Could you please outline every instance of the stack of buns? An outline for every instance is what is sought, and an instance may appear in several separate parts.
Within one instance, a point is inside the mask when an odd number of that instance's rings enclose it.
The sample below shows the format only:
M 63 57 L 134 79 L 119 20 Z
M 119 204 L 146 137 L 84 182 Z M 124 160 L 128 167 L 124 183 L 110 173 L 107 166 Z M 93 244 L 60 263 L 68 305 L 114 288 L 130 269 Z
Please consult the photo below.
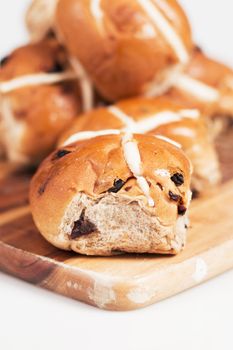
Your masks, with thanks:
M 36 166 L 46 157 L 32 179 L 30 192 L 31 210 L 36 225 L 43 236 L 57 247 L 89 255 L 110 255 L 125 252 L 176 254 L 184 248 L 188 223 L 188 210 L 193 192 L 200 195 L 207 189 L 217 185 L 221 178 L 218 160 L 214 145 L 216 120 L 221 126 L 233 116 L 233 73 L 230 68 L 207 57 L 193 42 L 190 24 L 183 10 L 175 0 L 33 0 L 25 18 L 31 38 L 30 44 L 17 49 L 1 61 L 0 76 L 0 154 L 20 167 Z

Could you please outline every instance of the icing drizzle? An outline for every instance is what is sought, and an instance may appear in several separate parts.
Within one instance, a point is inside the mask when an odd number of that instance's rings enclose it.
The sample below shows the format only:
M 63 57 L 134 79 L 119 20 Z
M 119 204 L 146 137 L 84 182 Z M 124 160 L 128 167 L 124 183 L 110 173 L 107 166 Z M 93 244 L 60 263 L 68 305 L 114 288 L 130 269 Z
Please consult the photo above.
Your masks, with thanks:
M 63 146 L 79 141 L 90 138 L 104 135 L 115 134 L 119 134 L 122 132 L 126 132 L 139 133 L 143 134 L 148 132 L 162 125 L 181 120 L 184 118 L 197 119 L 200 117 L 199 111 L 195 109 L 191 110 L 187 109 L 183 109 L 177 112 L 165 111 L 157 113 L 140 121 L 135 122 L 133 118 L 129 116 L 125 113 L 119 108 L 115 106 L 107 107 L 107 110 L 120 120 L 124 125 L 120 130 L 110 129 L 94 131 L 88 131 L 78 132 L 70 136 L 63 144 Z M 180 144 L 169 138 L 161 135 L 155 135 L 157 138 L 162 139 L 167 142 L 174 145 L 176 147 L 181 148 Z
M 177 77 L 176 81 L 174 83 L 174 87 L 176 87 L 180 89 L 193 95 L 200 100 L 211 102 L 216 102 L 219 98 L 219 94 L 218 90 L 204 83 L 189 76 L 185 74 L 179 74 Z
M 173 140 L 169 138 L 162 135 L 157 135 L 159 134 L 155 135 L 156 137 L 157 138 L 162 140 L 173 145 L 174 146 L 178 148 L 181 148 L 181 145 L 177 142 L 176 142 Z
M 148 182 L 142 174 L 141 163 L 141 158 L 137 143 L 133 138 L 133 135 L 129 132 L 125 134 L 124 134 L 122 138 L 122 144 L 124 156 L 126 162 L 133 175 L 136 179 L 139 186 L 147 199 L 148 203 L 148 205 L 152 207 L 155 205 L 154 201 L 150 195 L 150 190 Z
M 91 12 L 95 19 L 96 19 L 97 23 L 101 22 L 103 18 L 104 14 L 101 8 L 101 0 L 91 0 L 90 5 Z
M 129 116 L 125 113 L 119 108 L 118 107 L 113 105 L 113 106 L 108 107 L 107 110 L 113 115 L 119 119 L 125 126 L 126 127 L 132 129 L 135 123 L 132 117 Z
M 141 164 L 141 158 L 137 143 L 133 138 L 133 132 L 139 132 L 144 133 L 153 129 L 159 125 L 173 121 L 181 120 L 183 118 L 189 118 L 194 119 L 199 118 L 199 112 L 196 110 L 187 110 L 189 109 L 182 110 L 178 113 L 167 111 L 161 112 L 156 114 L 151 117 L 144 119 L 144 122 L 149 121 L 146 126 L 140 122 L 136 122 L 129 116 L 116 106 L 108 107 L 108 111 L 118 118 L 124 125 L 125 127 L 118 130 L 114 129 L 110 129 L 95 131 L 88 131 L 78 132 L 70 136 L 63 144 L 63 146 L 67 146 L 69 144 L 94 137 L 106 135 L 118 135 L 123 133 L 122 140 L 123 153 L 127 164 L 137 181 L 138 185 L 147 199 L 149 206 L 153 207 L 155 204 L 153 199 L 150 195 L 150 188 L 148 183 L 142 173 Z M 171 144 L 177 148 L 181 148 L 180 144 L 162 135 L 153 135 L 157 138 Z M 157 117 L 159 121 L 156 121 Z
M 93 138 L 98 136 L 111 135 L 117 135 L 121 133 L 121 131 L 120 130 L 112 129 L 104 129 L 106 130 L 92 131 L 88 131 L 78 132 L 70 136 L 62 145 L 65 146 L 72 144 L 72 143 L 88 139 Z
M 134 177 L 135 177 L 140 188 L 145 196 L 150 207 L 154 207 L 155 205 L 154 201 L 150 194 L 150 188 L 148 183 L 142 172 L 142 163 L 140 154 L 136 140 L 134 140 L 133 135 L 134 132 L 138 132 L 145 133 L 159 125 L 173 121 L 181 120 L 183 118 L 189 118 L 194 119 L 199 118 L 200 115 L 198 110 L 193 110 L 183 109 L 176 113 L 175 112 L 167 111 L 161 112 L 156 114 L 151 117 L 143 119 L 144 123 L 148 120 L 146 125 L 140 122 L 136 122 L 119 108 L 115 106 L 108 107 L 108 111 L 118 118 L 123 123 L 125 127 L 118 130 L 114 129 L 110 129 L 95 131 L 88 131 L 78 132 L 70 136 L 63 144 L 63 146 L 67 146 L 69 144 L 86 139 L 98 136 L 107 135 L 118 135 L 123 133 L 121 141 L 125 160 Z M 157 138 L 171 144 L 177 148 L 181 148 L 180 144 L 162 135 L 153 135 Z M 161 176 L 165 176 L 165 170 L 161 171 Z M 157 117 L 159 121 L 156 121 Z
M 0 82 L 0 93 L 4 93 L 3 94 L 11 92 L 15 90 L 29 86 L 44 85 L 54 84 L 59 82 L 76 79 L 76 74 L 73 73 L 75 72 L 69 71 L 65 71 L 67 72 L 55 73 L 40 73 L 28 75 L 21 76 L 8 81 Z
M 78 79 L 80 84 L 83 106 L 83 111 L 86 112 L 93 108 L 93 99 L 94 101 L 92 84 L 86 73 L 79 61 L 75 59 L 71 59 L 71 64 L 74 70 L 68 70 L 64 72 L 56 73 L 39 73 L 26 75 L 22 76 L 6 81 L 0 82 L 0 93 L 4 94 L 9 93 L 18 89 L 30 86 L 48 85 L 66 81 L 70 80 L 74 80 Z
M 200 112 L 196 109 L 182 109 L 177 112 L 167 111 L 158 112 L 139 121 L 135 122 L 133 118 L 129 116 L 116 106 L 108 107 L 108 111 L 112 113 L 116 117 L 124 124 L 123 130 L 129 130 L 135 133 L 146 133 L 162 125 L 168 124 L 172 122 L 180 121 L 184 118 L 194 119 L 198 119 L 200 116 Z
M 179 36 L 175 31 L 172 26 L 157 7 L 155 3 L 154 3 L 150 0 L 137 0 L 140 5 L 144 10 L 156 26 L 161 33 L 165 38 L 176 54 L 176 55 L 180 62 L 185 63 L 187 63 L 189 56 L 184 44 Z
M 94 102 L 94 95 L 92 83 L 85 70 L 79 61 L 75 58 L 70 58 L 70 63 L 74 70 L 76 74 L 76 78 L 78 78 L 80 83 L 81 91 L 82 95 L 83 107 L 84 112 L 86 112 L 93 108 Z

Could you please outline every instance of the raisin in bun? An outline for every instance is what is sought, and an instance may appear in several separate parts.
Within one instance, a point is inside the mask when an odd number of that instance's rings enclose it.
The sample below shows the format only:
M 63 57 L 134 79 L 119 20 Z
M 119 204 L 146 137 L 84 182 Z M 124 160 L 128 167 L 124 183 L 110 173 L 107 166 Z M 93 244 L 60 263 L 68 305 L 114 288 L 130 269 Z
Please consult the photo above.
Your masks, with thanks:
M 10 55 L 4 58 L 1 63 L 0 72 L 0 108 L 1 120 L 0 124 L 2 149 L 9 160 L 20 165 L 32 165 L 36 164 L 48 154 L 52 151 L 60 134 L 71 120 L 82 110 L 82 105 L 80 89 L 75 75 L 68 66 L 63 48 L 53 39 L 46 39 L 41 42 L 24 46 L 17 49 Z
M 195 49 L 189 64 L 187 67 L 185 72 L 177 77 L 174 87 L 167 94 L 176 101 L 185 104 L 190 107 L 197 107 L 209 115 L 214 117 L 217 116 L 222 116 L 233 117 L 233 72 L 229 67 L 206 56 L 199 48 Z
M 58 39 L 68 50 L 73 67 L 79 72 L 85 72 L 99 92 L 106 100 L 114 101 L 120 98 L 144 94 L 151 97 L 170 87 L 175 78 L 175 72 L 182 70 L 187 63 L 193 47 L 189 23 L 182 9 L 175 0 L 160 1 L 156 0 L 115 0 L 111 1 L 105 0 L 48 0 L 34 0 L 27 16 L 28 27 L 34 39 L 41 38 L 52 29 Z
M 114 129 L 130 130 L 137 133 L 159 134 L 169 138 L 179 143 L 192 162 L 194 169 L 192 177 L 192 189 L 198 192 L 202 192 L 211 186 L 215 185 L 219 182 L 220 178 L 219 164 L 212 140 L 211 141 L 205 119 L 197 109 L 188 109 L 182 105 L 176 104 L 167 98 L 162 97 L 158 97 L 152 100 L 143 98 L 137 98 L 121 101 L 114 105 L 106 108 L 101 108 L 82 115 L 76 120 L 72 122 L 70 127 L 64 132 L 59 140 L 59 146 L 73 141 L 82 139 L 89 132 L 95 135 L 111 132 Z
M 30 201 L 33 218 L 39 230 L 46 239 L 57 247 L 89 255 L 110 255 L 120 251 L 124 252 L 151 253 L 168 253 L 175 254 L 179 252 L 185 244 L 187 212 L 190 200 L 190 186 L 191 164 L 180 148 L 170 143 L 150 135 L 119 133 L 87 139 L 71 144 L 52 153 L 42 164 L 32 180 L 30 191 Z

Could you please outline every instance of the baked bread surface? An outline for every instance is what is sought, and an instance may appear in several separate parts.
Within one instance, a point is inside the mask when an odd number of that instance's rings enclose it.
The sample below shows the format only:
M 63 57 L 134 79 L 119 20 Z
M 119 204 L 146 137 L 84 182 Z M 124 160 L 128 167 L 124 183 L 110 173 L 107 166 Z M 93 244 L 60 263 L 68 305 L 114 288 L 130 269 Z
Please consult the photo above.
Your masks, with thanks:
M 31 207 L 34 220 L 39 230 L 46 239 L 59 248 L 75 251 L 79 253 L 91 255 L 110 255 L 120 251 L 144 253 L 169 253 L 174 254 L 180 251 L 184 246 L 187 226 L 187 210 L 190 200 L 190 187 L 191 165 L 188 159 L 180 149 L 167 142 L 153 136 L 133 134 L 131 142 L 138 147 L 141 159 L 140 168 L 141 175 L 136 177 L 131 169 L 137 169 L 137 157 L 128 159 L 129 164 L 125 157 L 124 135 L 110 135 L 93 138 L 72 144 L 51 154 L 42 164 L 32 180 L 30 192 Z M 146 187 L 141 185 L 142 176 L 147 185 L 147 196 L 141 189 Z

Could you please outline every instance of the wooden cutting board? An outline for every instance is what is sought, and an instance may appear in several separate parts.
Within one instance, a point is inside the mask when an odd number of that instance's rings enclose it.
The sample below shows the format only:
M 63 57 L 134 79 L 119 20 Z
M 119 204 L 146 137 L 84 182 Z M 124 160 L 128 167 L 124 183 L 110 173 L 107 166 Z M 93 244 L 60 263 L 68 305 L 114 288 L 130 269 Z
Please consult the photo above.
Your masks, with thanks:
M 224 183 L 202 199 L 195 200 L 192 205 L 190 214 L 192 226 L 189 231 L 187 247 L 183 252 L 176 256 L 140 255 L 125 255 L 114 257 L 87 257 L 68 252 L 58 250 L 43 239 L 33 224 L 27 201 L 27 193 L 30 174 L 20 173 L 12 173 L 0 180 L 0 269 L 10 274 L 34 284 L 98 307 L 111 310 L 123 310 L 136 309 L 156 302 L 207 280 L 233 267 L 233 127 L 217 141 L 224 175 Z M 4 170 L 7 174 L 7 167 L 3 166 Z

